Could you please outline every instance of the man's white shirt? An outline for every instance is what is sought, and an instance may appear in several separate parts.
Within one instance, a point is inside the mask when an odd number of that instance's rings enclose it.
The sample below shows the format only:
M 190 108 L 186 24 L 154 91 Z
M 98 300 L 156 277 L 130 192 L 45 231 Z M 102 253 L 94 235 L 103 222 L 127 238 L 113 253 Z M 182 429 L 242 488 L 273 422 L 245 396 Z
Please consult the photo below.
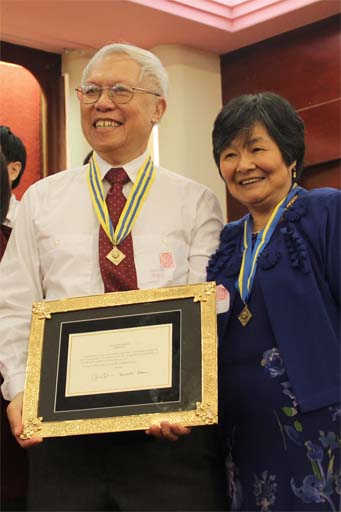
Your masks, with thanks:
M 75 296 L 93 295 L 105 293 L 99 266 L 98 249 L 99 223 L 92 205 L 86 178 L 87 166 L 82 167 L 61 172 L 39 181 L 29 188 L 21 202 L 13 231 L 0 267 L 0 370 L 4 378 L 2 389 L 4 397 L 10 400 L 24 388 L 25 371 L 32 303 L 36 301 L 60 299 Z M 157 166 L 155 180 L 133 228 L 132 235 L 138 287 L 142 289 L 180 285 L 205 281 L 208 259 L 217 247 L 223 223 L 220 205 L 215 195 L 207 187 Z M 125 185 L 123 192 L 127 196 L 146 157 L 146 153 L 124 166 L 131 181 Z M 96 155 L 97 162 L 103 178 L 111 166 Z M 106 195 L 110 185 L 104 179 L 103 186 Z

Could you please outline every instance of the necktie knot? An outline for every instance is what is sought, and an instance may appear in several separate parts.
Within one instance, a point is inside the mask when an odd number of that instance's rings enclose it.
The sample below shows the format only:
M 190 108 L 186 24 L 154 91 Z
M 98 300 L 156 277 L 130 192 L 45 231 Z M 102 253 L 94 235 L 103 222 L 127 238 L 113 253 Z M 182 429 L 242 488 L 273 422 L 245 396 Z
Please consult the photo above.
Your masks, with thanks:
M 117 183 L 122 185 L 122 186 L 129 181 L 129 177 L 126 172 L 123 168 L 112 168 L 105 174 L 105 179 L 109 182 L 111 186 Z

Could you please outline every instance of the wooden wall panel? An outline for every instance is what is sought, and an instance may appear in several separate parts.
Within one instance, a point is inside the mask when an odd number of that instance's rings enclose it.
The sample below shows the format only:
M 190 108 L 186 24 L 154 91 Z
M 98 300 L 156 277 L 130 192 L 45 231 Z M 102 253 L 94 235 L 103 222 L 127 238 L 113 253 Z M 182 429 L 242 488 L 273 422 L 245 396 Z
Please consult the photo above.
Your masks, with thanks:
M 341 56 L 340 33 L 340 20 L 338 15 L 227 54 L 221 57 L 222 93 L 224 104 L 233 97 L 246 93 L 254 93 L 262 91 L 273 91 L 287 98 L 299 112 L 305 123 L 306 129 L 306 143 L 305 176 L 301 184 L 308 188 L 324 186 L 340 186 L 340 164 L 341 150 L 340 117 L 341 75 L 340 68 Z M 240 217 L 245 211 L 227 193 L 228 220 L 233 220 Z
M 20 200 L 23 194 L 29 186 L 42 177 L 41 152 L 42 147 L 41 142 L 41 89 L 38 82 L 29 71 L 21 66 L 0 62 L 0 124 L 10 127 L 11 131 L 22 140 L 27 152 L 26 167 L 19 184 L 14 190 L 15 197 Z
M 341 160 L 338 159 L 334 161 L 306 168 L 300 183 L 303 187 L 308 189 L 317 188 L 321 187 L 321 183 L 324 183 L 324 186 L 327 186 L 340 189 L 341 187 L 341 175 L 340 171 L 341 167 Z
M 61 74 L 61 56 L 59 55 L 5 42 L 1 42 L 1 60 L 10 63 L 21 65 L 30 71 L 38 81 L 42 89 L 46 102 L 46 133 L 47 137 L 46 144 L 46 158 L 47 174 L 52 174 L 58 171 L 65 169 L 66 162 L 65 141 L 65 104 L 63 92 L 61 85 L 63 81 Z
M 338 98 L 329 102 L 318 105 L 314 105 L 305 109 L 298 111 L 305 124 L 306 138 L 305 168 L 324 162 L 333 161 L 341 157 L 341 149 L 340 145 L 341 135 L 340 131 L 341 123 L 341 100 Z
M 244 93 L 250 93 L 268 90 L 274 91 L 284 96 L 295 105 L 297 109 L 331 100 L 340 97 L 340 23 L 338 15 L 327 19 L 238 50 L 225 55 L 221 57 L 223 98 L 224 103 L 234 96 Z

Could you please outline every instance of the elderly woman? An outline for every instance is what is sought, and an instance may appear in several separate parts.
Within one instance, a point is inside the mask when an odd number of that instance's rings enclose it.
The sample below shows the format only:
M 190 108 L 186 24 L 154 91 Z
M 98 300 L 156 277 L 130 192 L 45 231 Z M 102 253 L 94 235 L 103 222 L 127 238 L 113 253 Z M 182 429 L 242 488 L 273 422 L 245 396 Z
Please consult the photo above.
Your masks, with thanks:
M 249 213 L 241 219 L 226 225 L 222 232 L 220 245 L 209 264 L 208 279 L 216 281 L 218 286 L 219 372 L 219 392 L 221 417 L 227 448 L 227 464 L 232 510 L 256 511 L 314 511 L 339 510 L 341 486 L 340 459 L 340 192 L 330 187 L 307 191 L 296 184 L 302 172 L 305 145 L 303 122 L 288 101 L 272 92 L 238 96 L 223 107 L 214 124 L 213 147 L 215 161 L 231 195 L 247 207 Z

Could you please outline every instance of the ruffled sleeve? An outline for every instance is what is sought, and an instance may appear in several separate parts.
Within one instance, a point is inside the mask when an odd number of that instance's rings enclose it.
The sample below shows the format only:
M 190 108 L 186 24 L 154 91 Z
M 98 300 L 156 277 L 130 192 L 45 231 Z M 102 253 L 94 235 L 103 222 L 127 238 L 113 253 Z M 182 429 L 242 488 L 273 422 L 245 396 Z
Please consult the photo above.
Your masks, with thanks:
M 224 271 L 225 277 L 230 277 L 238 274 L 240 267 L 242 258 L 241 245 L 241 238 L 243 221 L 244 219 L 227 224 L 223 229 L 220 236 L 220 243 L 218 248 L 209 261 L 207 269 L 207 278 L 209 281 L 216 280 L 217 275 Z
M 280 232 L 285 241 L 286 251 L 286 257 L 288 257 L 292 267 L 305 273 L 311 272 L 311 266 L 304 238 L 301 224 L 302 218 L 306 216 L 308 209 L 307 204 L 308 196 L 306 191 L 299 187 L 298 192 L 299 198 L 284 212 L 282 220 L 279 226 Z M 260 257 L 259 265 L 262 270 L 270 270 L 280 261 L 283 255 L 277 248 L 277 245 L 269 244 Z

